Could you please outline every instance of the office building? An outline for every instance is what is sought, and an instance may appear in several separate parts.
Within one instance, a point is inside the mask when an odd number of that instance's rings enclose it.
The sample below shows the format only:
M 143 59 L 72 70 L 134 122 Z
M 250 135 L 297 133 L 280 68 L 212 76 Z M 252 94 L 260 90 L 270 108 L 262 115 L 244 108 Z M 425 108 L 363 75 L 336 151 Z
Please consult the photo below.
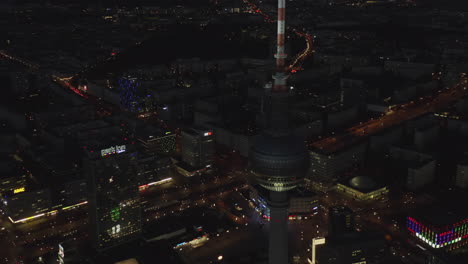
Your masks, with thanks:
M 330 180 L 334 178 L 344 171 L 352 167 L 361 165 L 364 161 L 365 154 L 367 143 L 365 142 L 358 142 L 358 143 L 340 148 L 335 150 L 334 145 L 330 146 L 330 150 L 327 145 L 323 149 L 314 147 L 310 152 L 311 166 L 309 177 L 313 180 Z
M 335 206 L 330 208 L 329 207 L 329 211 L 328 218 L 329 216 L 328 231 L 328 237 L 335 237 L 346 234 L 355 232 L 355 223 L 354 212 L 350 208 L 343 206 Z
M 468 218 L 465 212 L 450 210 L 445 207 L 439 206 L 435 206 L 416 212 L 406 218 L 406 226 L 411 235 L 416 237 L 425 244 L 433 248 L 446 248 L 446 250 L 454 250 L 464 245 L 468 244 Z
M 388 253 L 384 237 L 382 234 L 365 232 L 357 232 L 355 229 L 355 220 L 353 211 L 349 208 L 344 206 L 334 206 L 329 209 L 329 232 L 327 237 L 323 238 L 314 238 L 312 241 L 312 255 L 311 262 L 315 264 L 388 264 L 393 263 Z
M 46 188 L 25 191 L 22 187 L 21 189 L 15 190 L 8 193 L 4 193 L 2 198 L 3 202 L 2 205 L 5 210 L 6 214 L 8 218 L 12 223 L 25 222 L 25 221 L 40 217 L 50 212 L 50 208 L 52 207 L 51 194 L 50 190 Z
M 436 161 L 431 155 L 414 150 L 410 148 L 405 147 L 392 146 L 390 149 L 389 156 L 395 161 L 395 167 L 400 169 L 402 173 L 405 177 L 404 182 L 405 186 L 410 190 L 416 190 L 421 188 L 431 183 L 435 180 L 435 175 Z
M 12 192 L 16 190 L 16 194 L 21 190 L 23 190 L 26 186 L 27 180 L 27 176 L 28 172 L 20 166 L 21 164 L 9 157 L 2 158 L 0 160 L 0 170 L 2 173 L 0 177 L 0 194 L 3 193 Z
M 358 232 L 353 232 L 330 239 L 328 237 L 322 240 L 316 241 L 312 251 L 313 258 L 311 263 L 320 264 L 388 264 L 395 263 L 388 254 L 387 247 L 384 236 L 376 233 Z
M 385 242 L 384 236 L 378 233 L 358 232 L 355 229 L 355 223 L 354 212 L 349 208 L 345 206 L 334 206 L 329 209 L 328 237 L 324 238 L 316 238 L 312 240 L 312 263 L 317 264 L 388 264 L 392 263 L 389 257 Z
M 316 193 L 307 190 L 303 188 L 296 188 L 291 194 L 289 207 L 288 210 L 290 218 L 295 219 L 299 216 L 312 216 L 318 214 L 319 203 L 318 196 Z
M 190 166 L 195 169 L 199 169 L 208 166 L 212 165 L 215 152 L 215 147 L 214 134 L 211 130 L 207 129 L 199 128 L 191 128 L 182 131 L 181 147 L 182 149 L 182 161 Z
M 160 157 L 156 156 L 142 156 L 138 158 L 138 175 L 137 179 L 140 191 L 149 187 L 149 186 L 163 184 L 172 181 L 172 162 L 170 157 L 164 156 Z
M 61 191 L 62 197 L 61 201 L 64 206 L 68 206 L 78 204 L 86 201 L 87 199 L 87 184 L 86 179 L 82 178 L 81 179 L 77 179 L 71 180 L 68 181 L 63 183 L 62 189 Z
M 170 131 L 164 131 L 156 127 L 151 126 L 143 129 L 137 133 L 137 137 L 139 150 L 143 153 L 147 155 L 157 155 L 155 154 L 164 155 L 169 155 L 175 150 L 176 146 L 176 134 Z
M 107 144 L 103 141 L 95 142 L 88 142 L 83 161 L 83 171 L 87 179 L 88 193 L 88 198 L 93 246 L 99 251 L 107 249 L 129 241 L 139 237 L 141 230 L 141 213 L 138 184 L 137 180 L 138 166 L 136 155 L 133 145 L 117 144 Z

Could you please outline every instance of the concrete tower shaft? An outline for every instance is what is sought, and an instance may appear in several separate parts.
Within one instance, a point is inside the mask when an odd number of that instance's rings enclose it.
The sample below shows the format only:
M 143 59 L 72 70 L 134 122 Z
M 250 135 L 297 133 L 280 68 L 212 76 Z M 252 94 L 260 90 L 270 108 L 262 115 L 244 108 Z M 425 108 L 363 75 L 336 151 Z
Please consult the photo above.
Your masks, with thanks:
M 282 192 L 270 191 L 270 198 L 268 201 L 268 206 L 270 210 L 270 223 L 269 246 L 269 264 L 289 264 L 288 249 L 288 212 L 287 210 L 289 201 L 287 192 Z

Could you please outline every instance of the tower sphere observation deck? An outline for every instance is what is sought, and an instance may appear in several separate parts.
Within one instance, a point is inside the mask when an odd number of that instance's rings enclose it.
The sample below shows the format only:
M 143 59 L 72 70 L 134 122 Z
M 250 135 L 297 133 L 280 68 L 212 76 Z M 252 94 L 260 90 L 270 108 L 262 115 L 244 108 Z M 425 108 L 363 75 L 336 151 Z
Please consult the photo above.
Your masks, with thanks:
M 288 135 L 277 135 L 266 133 L 262 133 L 257 139 L 249 154 L 250 162 L 250 169 L 257 182 L 263 187 L 271 191 L 281 192 L 288 191 L 296 187 L 300 181 L 304 178 L 310 163 L 309 154 L 303 140 L 290 134 Z

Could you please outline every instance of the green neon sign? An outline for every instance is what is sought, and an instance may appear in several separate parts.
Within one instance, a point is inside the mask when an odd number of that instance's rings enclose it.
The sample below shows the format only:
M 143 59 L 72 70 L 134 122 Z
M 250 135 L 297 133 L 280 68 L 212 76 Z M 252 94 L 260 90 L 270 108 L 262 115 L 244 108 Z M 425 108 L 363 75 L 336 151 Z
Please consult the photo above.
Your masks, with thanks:
M 115 221 L 119 220 L 120 216 L 120 208 L 118 207 L 113 209 L 112 209 L 110 213 L 111 219 L 112 221 L 117 222 Z

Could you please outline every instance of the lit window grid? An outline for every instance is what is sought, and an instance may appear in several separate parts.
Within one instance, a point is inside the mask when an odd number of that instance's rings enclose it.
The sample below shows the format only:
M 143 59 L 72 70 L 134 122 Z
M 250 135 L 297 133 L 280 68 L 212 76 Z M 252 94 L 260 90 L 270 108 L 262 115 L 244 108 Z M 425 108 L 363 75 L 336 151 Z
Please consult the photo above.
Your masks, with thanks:
M 175 135 L 173 135 L 169 136 L 163 137 L 158 140 L 159 142 L 158 147 L 161 153 L 168 153 L 174 150 L 175 148 L 176 142 Z
M 137 78 L 133 78 L 123 77 L 125 78 L 120 78 L 118 81 L 118 85 L 120 88 L 120 99 L 122 106 L 124 106 L 127 110 L 132 111 L 136 111 L 138 107 L 137 105 L 140 98 L 138 98 L 137 91 L 140 84 L 136 79 Z
M 468 236 L 468 219 L 463 220 L 452 225 L 447 226 L 441 230 L 442 232 L 436 232 L 432 229 L 424 225 L 411 217 L 407 217 L 407 227 L 410 232 L 423 241 L 434 248 L 440 248 L 465 240 Z

